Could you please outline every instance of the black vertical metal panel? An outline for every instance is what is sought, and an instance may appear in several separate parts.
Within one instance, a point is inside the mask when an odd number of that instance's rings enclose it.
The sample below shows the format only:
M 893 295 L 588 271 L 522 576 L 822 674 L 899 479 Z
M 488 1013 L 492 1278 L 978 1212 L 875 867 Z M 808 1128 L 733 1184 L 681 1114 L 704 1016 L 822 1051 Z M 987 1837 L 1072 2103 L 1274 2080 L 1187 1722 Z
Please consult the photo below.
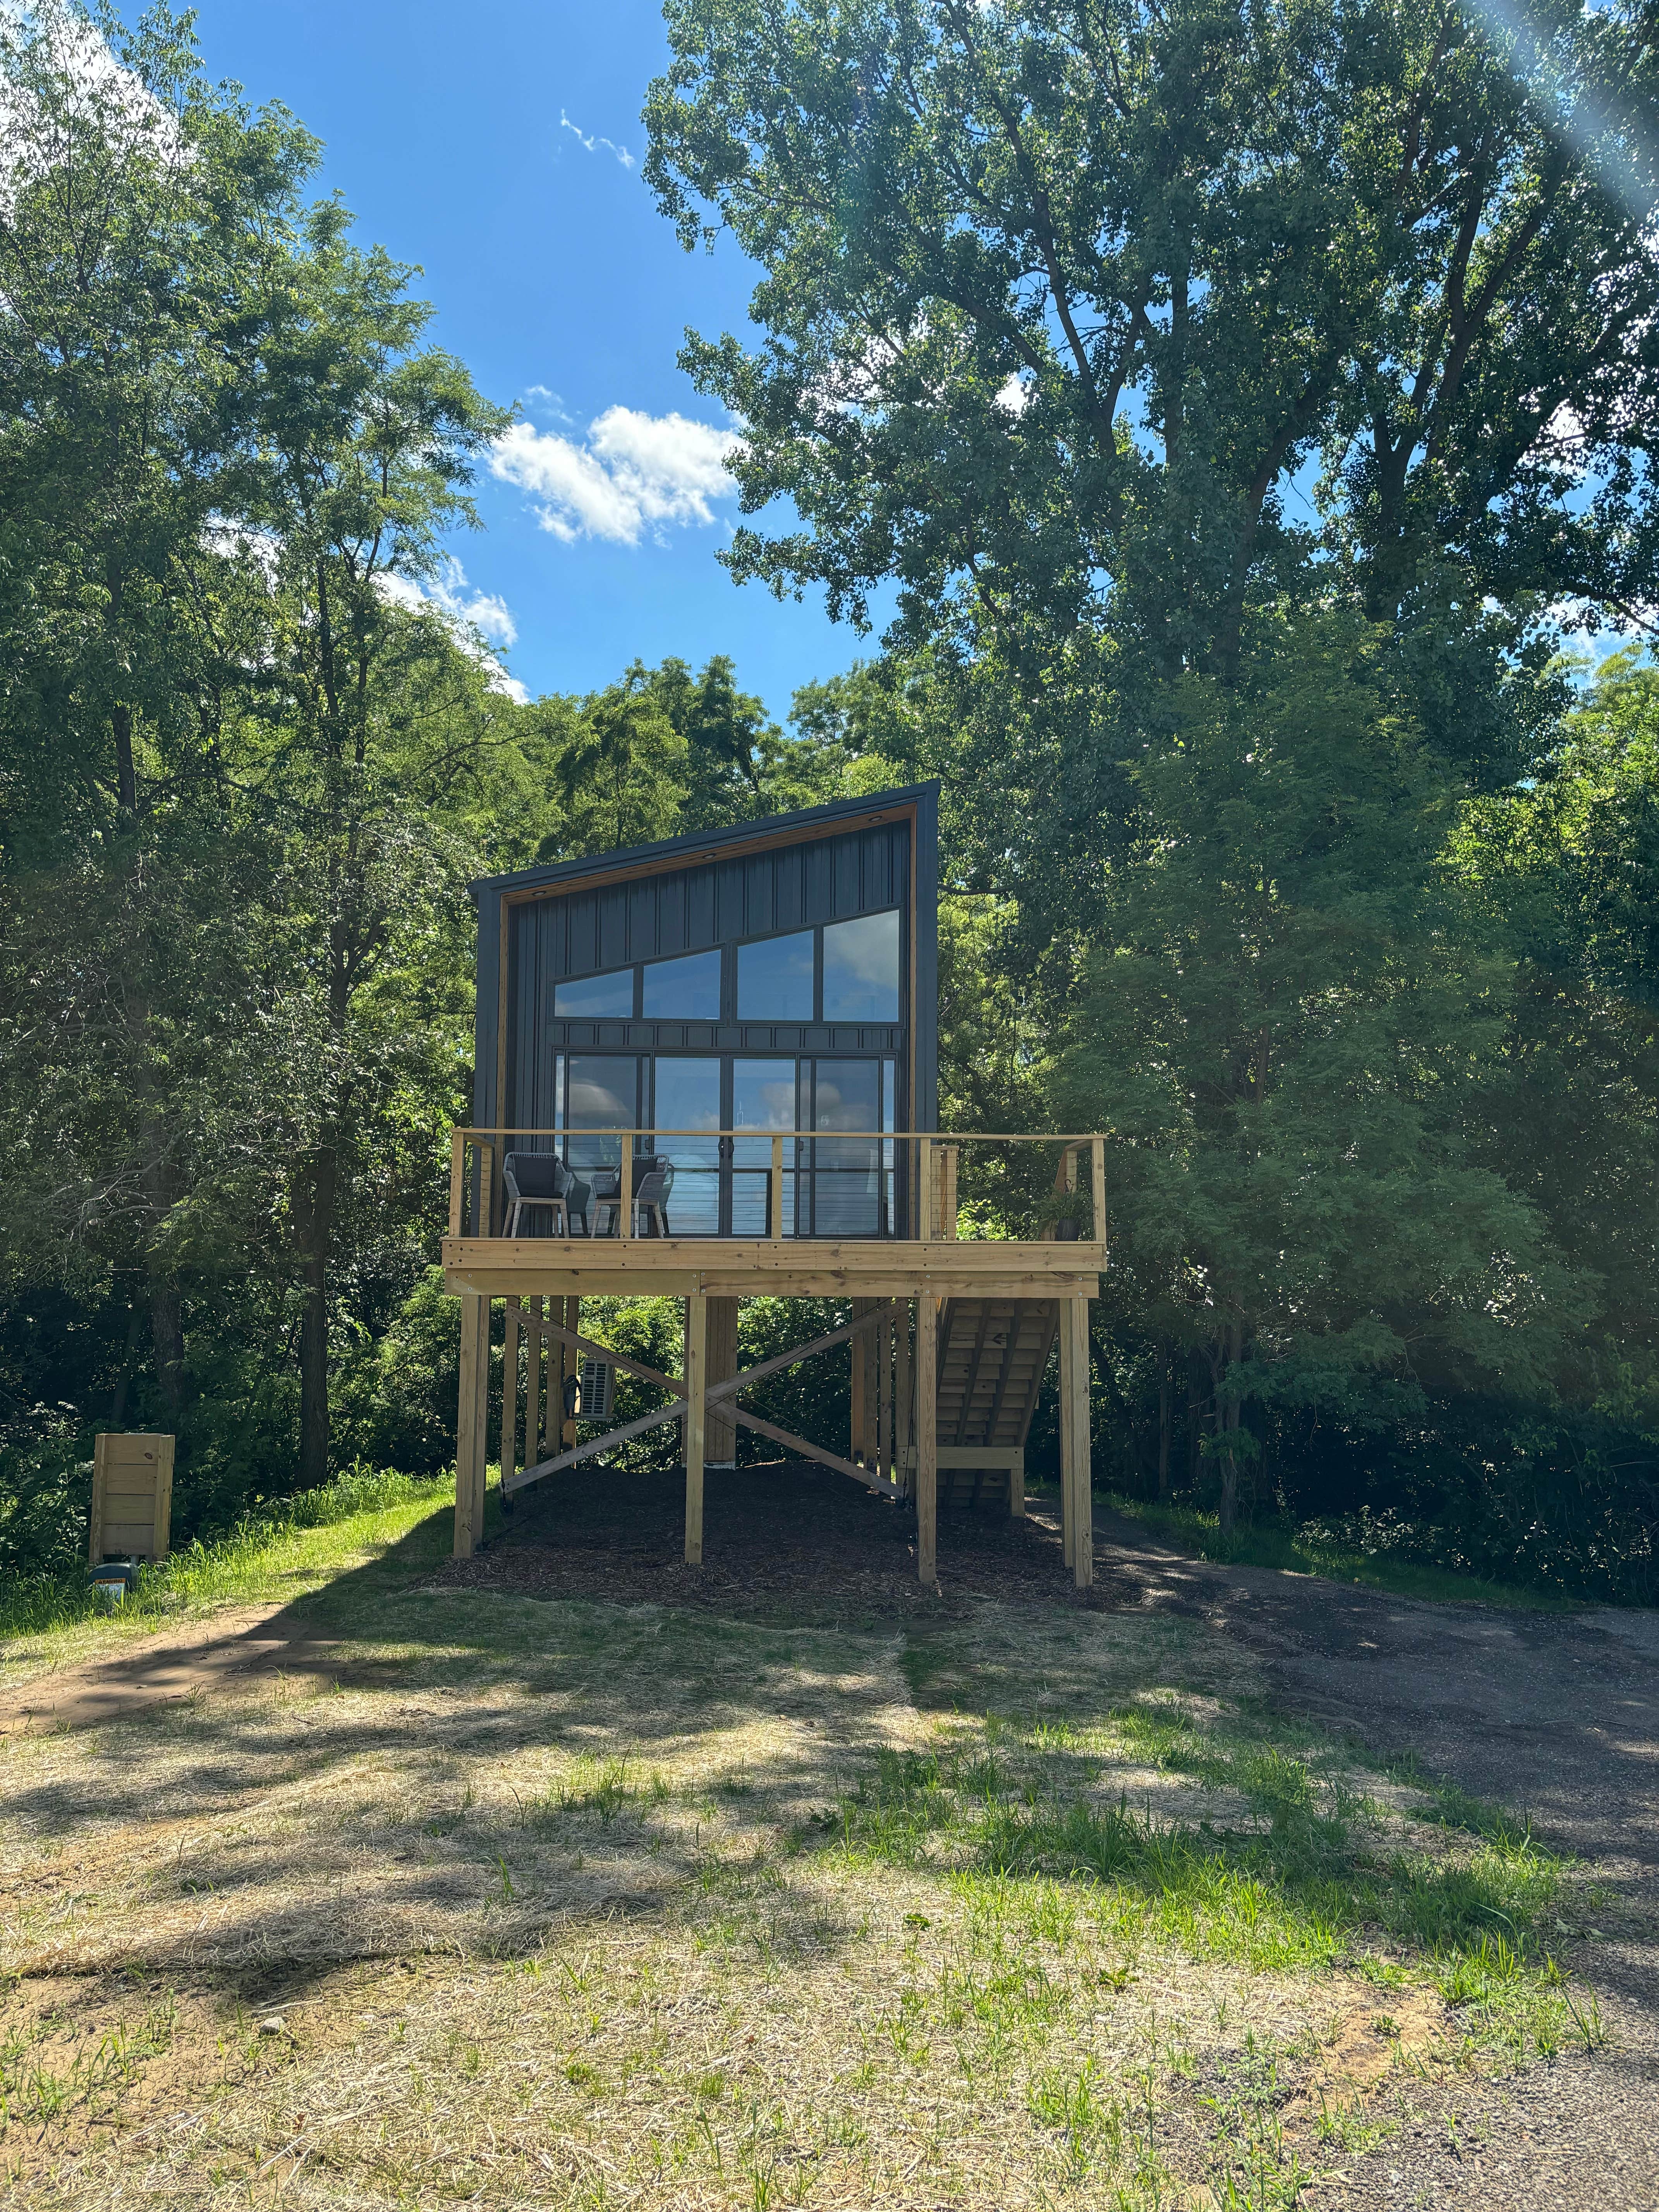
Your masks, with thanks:
M 477 1127 L 550 1127 L 554 1119 L 552 990 L 558 980 L 899 907 L 914 941 L 915 1000 L 905 1004 L 904 1043 L 890 1032 L 777 1036 L 774 1049 L 897 1049 L 902 1072 L 900 1120 L 924 1131 L 937 1126 L 937 785 L 924 785 L 721 831 L 483 881 L 474 885 L 480 922 L 474 1117 Z M 592 1037 L 588 1049 L 653 1049 L 654 1035 L 639 1026 Z M 504 898 L 508 921 L 507 1035 L 499 1037 L 501 915 Z M 662 1048 L 708 1049 L 713 1036 L 659 1039 Z M 779 842 L 726 857 L 720 847 L 774 835 Z M 615 873 L 642 863 L 649 870 L 618 883 Z M 898 817 L 871 824 L 868 815 L 890 807 Z M 915 808 L 914 884 L 910 808 Z M 739 1048 L 767 1049 L 757 1037 Z
M 917 789 L 915 825 L 916 877 L 914 902 L 917 1010 L 914 1032 L 916 1071 L 914 1128 L 930 1133 L 938 1126 L 938 913 L 939 894 L 938 833 L 938 784 L 930 783 Z
M 496 1127 L 499 1105 L 497 1092 L 501 894 L 499 888 L 488 882 L 474 885 L 479 912 L 479 927 L 475 1019 L 475 1072 L 473 1094 L 473 1119 L 475 1127 Z

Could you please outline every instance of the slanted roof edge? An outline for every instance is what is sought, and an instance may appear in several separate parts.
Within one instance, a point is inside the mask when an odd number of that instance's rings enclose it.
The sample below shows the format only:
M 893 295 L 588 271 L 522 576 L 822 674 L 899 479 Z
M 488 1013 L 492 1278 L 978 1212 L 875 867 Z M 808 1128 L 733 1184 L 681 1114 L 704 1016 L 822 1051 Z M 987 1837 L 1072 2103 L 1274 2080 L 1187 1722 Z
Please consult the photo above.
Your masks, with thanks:
M 715 830 L 690 832 L 678 838 L 614 850 L 599 855 L 477 878 L 468 886 L 476 901 L 484 893 L 505 894 L 578 885 L 586 878 L 684 856 L 690 862 L 718 858 L 722 848 L 761 836 L 786 836 L 792 831 L 856 826 L 858 822 L 938 794 L 940 784 L 935 780 L 900 787 Z

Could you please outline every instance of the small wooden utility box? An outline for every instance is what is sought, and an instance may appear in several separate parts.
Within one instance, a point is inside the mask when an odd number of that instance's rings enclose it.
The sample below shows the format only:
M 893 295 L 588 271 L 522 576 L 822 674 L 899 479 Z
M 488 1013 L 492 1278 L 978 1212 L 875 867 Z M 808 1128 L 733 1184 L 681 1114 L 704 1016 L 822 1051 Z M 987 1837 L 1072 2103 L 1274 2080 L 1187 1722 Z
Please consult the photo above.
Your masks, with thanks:
M 89 1535 L 88 1564 L 95 1567 L 106 1558 L 132 1556 L 155 1562 L 166 1557 L 169 1547 L 171 1498 L 175 1440 L 172 1435 L 105 1432 L 96 1437 Z

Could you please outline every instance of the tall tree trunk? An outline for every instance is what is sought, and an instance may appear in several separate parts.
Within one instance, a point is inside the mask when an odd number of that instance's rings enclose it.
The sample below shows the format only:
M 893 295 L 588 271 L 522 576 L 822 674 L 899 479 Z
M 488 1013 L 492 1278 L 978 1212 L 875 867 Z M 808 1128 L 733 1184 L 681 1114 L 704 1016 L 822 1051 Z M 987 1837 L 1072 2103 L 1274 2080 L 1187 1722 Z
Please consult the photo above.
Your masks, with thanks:
M 300 1352 L 301 1398 L 300 1468 L 302 1488 L 319 1487 L 328 1480 L 330 1443 L 327 1278 L 337 1188 L 337 1159 L 331 1143 L 325 1142 L 306 1163 L 295 1192 L 295 1231 L 301 1266 L 302 1301 Z
M 1228 1371 L 1237 1362 L 1242 1352 L 1242 1328 L 1236 1322 L 1228 1326 L 1214 1358 L 1217 1424 L 1221 1485 L 1218 1510 L 1219 1534 L 1230 1536 L 1237 1525 L 1238 1462 L 1237 1443 L 1240 1425 L 1240 1405 L 1237 1394 L 1226 1388 Z
M 1159 1389 L 1159 1429 L 1157 1478 L 1158 1483 L 1157 1495 L 1160 1501 L 1167 1500 L 1170 1493 L 1170 1473 L 1173 1405 L 1173 1350 L 1166 1350 L 1163 1362 Z
M 1187 1486 L 1189 1492 L 1196 1492 L 1200 1470 L 1204 1394 L 1200 1351 L 1195 1348 L 1188 1353 L 1186 1434 L 1187 1451 Z
M 108 1425 L 112 1430 L 120 1431 L 125 1420 L 132 1370 L 142 1330 L 143 1313 L 139 1301 L 135 1297 L 130 1301 L 125 1346 L 112 1395 Z
M 176 1433 L 184 1396 L 184 1348 L 180 1297 L 176 1284 L 153 1279 L 149 1291 L 150 1322 L 157 1378 L 165 1416 Z

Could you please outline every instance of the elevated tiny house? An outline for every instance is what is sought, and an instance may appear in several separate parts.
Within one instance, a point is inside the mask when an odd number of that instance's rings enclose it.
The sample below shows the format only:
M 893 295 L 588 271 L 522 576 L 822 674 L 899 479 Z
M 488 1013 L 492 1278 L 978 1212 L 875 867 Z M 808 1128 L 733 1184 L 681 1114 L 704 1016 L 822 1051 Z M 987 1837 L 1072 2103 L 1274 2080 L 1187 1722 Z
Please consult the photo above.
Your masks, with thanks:
M 672 1188 L 661 1214 L 675 1236 L 888 1237 L 903 1235 L 915 1198 L 896 1147 L 874 1138 L 935 1127 L 937 1092 L 937 785 L 926 784 L 766 821 L 485 880 L 474 886 L 480 915 L 474 1126 L 531 1133 L 526 1149 L 556 1154 L 590 1187 L 606 1188 L 627 1152 L 672 1165 Z M 770 1219 L 772 1137 L 787 1137 L 779 1220 Z M 498 1224 L 507 1202 L 501 1152 L 487 1199 Z M 547 1210 L 529 1207 L 528 1233 L 547 1227 Z M 592 1227 L 604 1195 L 581 1209 L 581 1230 Z
M 1050 1346 L 1060 1346 L 1065 1553 L 1080 1583 L 1089 1580 L 1087 1304 L 1103 1263 L 1103 1150 L 1099 1138 L 937 1133 L 937 786 L 923 783 L 775 818 L 480 881 L 475 1124 L 454 1133 L 446 1280 L 463 1298 L 456 1547 L 464 1555 L 483 1540 L 495 1303 L 502 1310 L 500 1457 L 503 1498 L 651 1427 L 678 1420 L 684 1431 L 687 1561 L 701 1561 L 704 1465 L 731 1464 L 739 1425 L 844 1471 L 916 1515 L 919 1573 L 933 1580 L 939 1471 L 1023 1511 L 1023 1447 Z M 1046 1148 L 1061 1194 L 1019 1231 L 963 1239 L 957 1235 L 957 1155 L 963 1144 Z M 738 1401 L 749 1382 L 843 1341 L 852 1345 L 852 1432 L 846 1456 L 775 1428 Z M 684 1299 L 683 1372 L 670 1376 L 611 1352 L 580 1333 L 580 1297 L 619 1293 Z M 737 1373 L 737 1305 L 760 1295 L 844 1299 L 846 1323 L 745 1375 Z M 669 1403 L 609 1434 L 582 1438 L 578 1355 L 617 1365 L 660 1387 Z M 1081 1190 L 1090 1194 L 1091 1236 L 1078 1236 Z M 1034 1188 L 1030 1156 L 1009 1188 Z

